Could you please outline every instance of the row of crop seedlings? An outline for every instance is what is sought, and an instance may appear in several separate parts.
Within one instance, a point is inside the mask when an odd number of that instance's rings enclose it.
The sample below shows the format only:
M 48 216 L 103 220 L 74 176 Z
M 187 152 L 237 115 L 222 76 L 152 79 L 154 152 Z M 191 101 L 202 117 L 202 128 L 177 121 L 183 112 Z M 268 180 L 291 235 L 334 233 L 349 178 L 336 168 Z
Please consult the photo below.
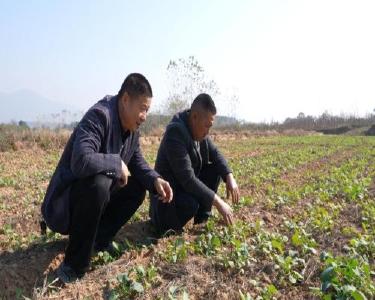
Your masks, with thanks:
M 340 212 L 345 205 L 345 201 L 356 201 L 364 210 L 374 206 L 373 200 L 367 201 L 366 189 L 370 182 L 370 177 L 361 177 L 369 163 L 369 152 L 363 153 L 364 157 L 351 160 L 339 168 L 333 170 L 332 175 L 317 184 L 315 206 L 300 218 L 301 221 L 297 224 L 292 222 L 286 224 L 291 229 L 296 228 L 291 240 L 295 244 L 306 244 L 313 247 L 317 244 L 311 237 L 313 232 L 315 236 L 330 234 L 332 227 Z M 358 299 L 366 299 L 366 297 L 374 297 L 375 293 L 375 286 L 373 281 L 374 271 L 373 264 L 375 252 L 374 236 L 373 233 L 369 235 L 367 234 L 351 239 L 345 249 L 348 254 L 344 256 L 339 256 L 335 257 L 331 254 L 323 251 L 320 256 L 322 262 L 321 287 L 313 287 L 311 291 L 325 299 L 334 299 L 338 298 L 345 299 L 349 298 Z M 366 222 L 361 224 L 366 229 Z
M 273 186 L 277 179 L 282 173 L 295 168 L 299 165 L 313 161 L 327 155 L 331 155 L 338 150 L 333 148 L 329 149 L 320 149 L 316 147 L 318 149 L 312 148 L 297 148 L 297 150 L 291 151 L 285 151 L 282 149 L 277 149 L 278 153 L 268 153 L 255 157 L 247 157 L 239 159 L 239 162 L 232 162 L 231 164 L 240 187 L 245 190 L 249 186 L 253 186 L 256 193 L 259 193 L 261 188 L 266 188 L 270 186 Z M 224 194 L 224 187 L 222 184 L 219 189 L 219 193 Z M 244 195 L 247 197 L 251 195 Z
M 260 221 L 255 227 L 239 222 L 229 228 L 215 227 L 212 220 L 207 225 L 207 233 L 200 235 L 194 243 L 187 242 L 180 238 L 176 239 L 168 245 L 165 256 L 169 262 L 176 262 L 185 259 L 190 252 L 214 257 L 214 261 L 224 268 L 237 270 L 244 273 L 247 267 L 255 267 L 259 262 L 255 257 L 271 259 L 275 264 L 278 274 L 278 285 L 283 288 L 288 284 L 293 284 L 304 281 L 303 272 L 306 266 L 306 259 L 310 255 L 317 255 L 316 244 L 305 226 L 326 233 L 331 227 L 327 226 L 324 219 L 332 216 L 332 212 L 336 211 L 337 217 L 341 206 L 328 205 L 330 211 L 320 213 L 319 209 L 313 209 L 305 224 L 298 224 L 299 229 L 295 231 L 290 240 L 287 236 L 277 233 L 269 233 L 263 230 Z M 355 157 L 317 182 L 314 190 L 318 203 L 320 198 L 328 200 L 327 195 L 332 197 L 343 195 L 349 200 L 353 200 L 356 196 L 360 196 L 369 180 L 360 178 L 367 160 Z M 362 292 L 352 287 L 351 294 L 356 295 Z M 287 247 L 293 249 L 286 252 Z M 294 224 L 289 224 L 291 230 Z M 248 240 L 249 234 L 253 237 Z M 318 219 L 323 217 L 323 222 Z M 329 291 L 323 288 L 323 292 Z M 365 289 L 366 293 L 370 292 Z M 331 223 L 332 219 L 327 224 Z M 299 250 L 302 256 L 300 257 Z
M 332 155 L 340 151 L 344 151 L 345 147 L 339 147 L 339 149 L 331 147 L 330 148 L 314 146 L 295 149 L 277 149 L 277 152 L 273 153 L 269 153 L 260 157 L 247 157 L 239 159 L 237 162 L 232 162 L 235 175 L 239 182 L 240 186 L 245 187 L 251 185 L 259 188 L 267 183 L 274 182 L 281 174 L 294 169 L 299 166 L 319 159 L 323 157 Z
M 290 205 L 304 199 L 312 198 L 319 194 L 319 196 L 322 201 L 337 194 L 340 185 L 336 185 L 331 182 L 336 177 L 332 175 L 334 172 L 341 173 L 343 168 L 351 168 L 350 164 L 361 158 L 363 154 L 357 151 L 351 155 L 353 157 L 346 161 L 345 165 L 340 167 L 336 167 L 331 164 L 326 164 L 323 169 L 318 170 L 317 173 L 307 172 L 301 177 L 303 182 L 302 186 L 295 186 L 293 182 L 289 184 L 286 182 L 278 182 L 278 185 L 272 186 L 268 186 L 267 189 L 268 205 L 275 208 L 280 208 L 287 204 Z M 352 197 L 356 196 L 358 192 L 363 191 L 363 188 L 355 189 L 359 186 L 357 185 L 349 190 L 350 186 L 349 184 L 347 191 L 352 193 Z
M 361 178 L 355 177 L 355 172 L 353 172 L 352 183 L 344 178 L 343 191 L 346 201 L 356 202 L 360 208 L 362 215 L 361 225 L 363 229 L 363 233 L 357 232 L 352 239 L 350 239 L 344 249 L 347 254 L 334 256 L 330 253 L 322 252 L 321 256 L 322 262 L 322 271 L 321 278 L 322 284 L 320 288 L 314 290 L 321 296 L 327 298 L 339 297 L 343 298 L 364 299 L 368 298 L 371 299 L 375 296 L 374 273 L 375 242 L 374 237 L 374 226 L 369 223 L 369 220 L 373 220 L 375 208 L 374 201 L 366 192 L 366 188 L 370 181 L 369 177 Z M 373 161 L 368 163 L 373 165 Z M 350 174 L 350 169 L 346 171 Z
M 296 228 L 291 238 L 292 245 L 301 247 L 302 254 L 310 253 L 316 255 L 316 243 L 308 231 L 314 231 L 325 233 L 331 229 L 334 218 L 338 216 L 341 208 L 340 204 L 336 204 L 330 200 L 335 199 L 339 196 L 343 196 L 348 201 L 353 201 L 360 200 L 365 212 L 365 223 L 362 224 L 364 228 L 369 228 L 368 222 L 374 214 L 373 198 L 371 206 L 368 202 L 362 201 L 365 198 L 366 188 L 370 182 L 371 177 L 362 177 L 364 170 L 368 164 L 369 153 L 363 153 L 364 157 L 358 156 L 339 168 L 334 169 L 332 175 L 317 181 L 314 189 L 316 196 L 317 202 L 322 200 L 329 204 L 325 206 L 315 206 L 310 212 L 307 222 L 296 225 L 292 223 L 288 224 L 290 229 Z M 359 261 L 355 258 L 351 258 L 347 259 L 339 258 L 340 264 L 335 264 L 334 260 L 329 254 L 322 256 L 325 262 L 328 267 L 328 271 L 322 273 L 322 280 L 321 295 L 328 298 L 333 297 L 346 296 L 350 296 L 356 299 L 366 299 L 361 296 L 367 294 L 371 297 L 374 296 L 373 285 L 370 280 L 374 274 L 370 267 L 373 263 L 374 259 L 374 236 L 372 231 L 372 235 L 366 235 L 360 239 L 352 239 L 347 247 L 349 252 L 356 254 L 363 253 Z M 277 262 L 283 272 L 289 273 L 289 281 L 292 283 L 302 278 L 296 270 L 292 271 L 293 267 L 298 270 L 298 266 L 303 267 L 306 260 L 296 257 L 295 252 L 290 252 L 291 255 L 286 257 L 275 256 Z M 285 242 L 287 239 L 284 237 L 275 243 L 274 239 L 272 245 L 281 250 L 282 248 L 280 240 Z M 359 276 L 352 276 L 351 272 L 353 272 Z
M 296 186 L 295 182 L 290 182 L 282 180 L 274 180 L 274 183 L 268 184 L 264 187 L 265 191 L 265 196 L 260 199 L 256 199 L 256 201 L 265 201 L 268 208 L 280 208 L 286 204 L 290 205 L 306 197 L 314 192 L 314 187 L 312 183 L 317 181 L 319 177 L 325 175 L 333 168 L 335 164 L 347 158 L 347 155 L 343 155 L 338 161 L 335 160 L 331 160 L 318 170 L 315 170 L 315 173 L 310 172 L 307 170 L 304 174 L 299 177 L 299 181 L 304 184 L 300 186 Z M 249 195 L 244 195 L 245 201 L 251 203 L 255 200 Z M 354 155 L 354 153 L 348 153 L 349 154 Z M 319 184 L 320 182 L 316 183 Z
M 290 236 L 277 233 L 270 233 L 263 229 L 261 220 L 252 225 L 239 221 L 229 228 L 217 226 L 217 219 L 213 218 L 207 224 L 205 233 L 197 237 L 195 241 L 189 242 L 180 237 L 171 240 L 164 251 L 159 254 L 161 258 L 171 263 L 183 261 L 192 253 L 206 256 L 211 258 L 214 265 L 231 271 L 243 273 L 258 268 L 270 261 L 274 262 L 273 267 L 278 274 L 277 287 L 282 288 L 290 284 L 297 284 L 303 282 L 308 274 L 304 274 L 306 267 L 306 261 L 312 256 L 317 255 L 317 242 L 312 238 L 310 225 L 316 223 L 317 211 L 313 210 L 305 223 L 286 222 L 282 230 L 286 230 Z M 323 261 L 322 288 L 312 288 L 313 292 L 319 294 L 323 297 L 334 297 L 339 296 L 343 293 L 349 293 L 355 299 L 365 299 L 365 295 L 373 296 L 372 287 L 368 280 L 368 273 L 372 277 L 370 268 L 366 262 L 372 254 L 362 250 L 368 248 L 369 241 L 363 238 L 359 240 L 352 239 L 348 248 L 353 253 L 368 253 L 362 259 L 360 264 L 354 259 L 335 258 L 328 253 L 322 252 L 321 256 Z M 328 200 L 332 197 L 342 195 L 351 201 L 361 194 L 369 181 L 360 177 L 367 159 L 359 160 L 357 156 L 329 174 L 317 180 L 311 192 L 315 194 L 318 203 L 320 197 Z M 145 284 L 140 287 L 139 282 L 126 274 L 119 278 L 119 283 L 113 294 L 115 297 L 122 288 L 131 293 L 143 292 Z M 256 279 L 252 279 L 251 283 L 264 299 L 269 299 L 278 292 L 275 285 L 260 286 Z M 350 277 L 350 284 L 341 285 L 335 281 L 343 279 L 342 271 L 357 272 L 364 279 L 360 283 L 356 281 L 356 277 Z M 326 233 L 331 227 L 324 226 L 314 226 Z M 368 218 L 374 215 L 374 209 L 370 209 L 366 206 Z M 240 291 L 239 296 L 244 299 L 251 299 L 249 294 L 244 294 Z M 349 188 L 352 182 L 356 183 L 355 188 Z M 328 206 L 334 210 L 340 210 L 335 206 Z M 152 272 L 158 272 L 151 264 Z M 332 282 L 327 284 L 327 277 Z M 174 295 L 168 291 L 170 298 Z M 181 293 L 186 296 L 184 289 Z M 340 176 L 343 172 L 346 176 Z M 178 291 L 177 287 L 174 292 Z

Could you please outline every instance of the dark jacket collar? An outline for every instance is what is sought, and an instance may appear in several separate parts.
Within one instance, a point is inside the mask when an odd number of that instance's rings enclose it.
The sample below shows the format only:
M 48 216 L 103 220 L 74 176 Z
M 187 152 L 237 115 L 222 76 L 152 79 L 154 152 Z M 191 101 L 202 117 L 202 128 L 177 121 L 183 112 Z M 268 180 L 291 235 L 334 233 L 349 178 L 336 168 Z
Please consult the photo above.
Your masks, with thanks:
M 187 131 L 192 142 L 193 147 L 200 162 L 200 166 L 199 169 L 201 169 L 202 163 L 201 147 L 198 145 L 201 143 L 196 143 L 193 138 L 192 135 L 188 120 L 190 111 L 189 109 L 178 113 L 172 118 L 172 123 L 178 123 L 182 125 L 188 130 L 185 131 Z
M 128 137 L 130 133 L 129 130 L 125 131 L 123 130 L 120 119 L 118 105 L 119 98 L 117 94 L 116 96 L 111 96 L 113 97 L 109 100 L 111 109 L 113 112 L 112 125 L 115 131 L 120 133 L 121 136 L 123 140 L 125 140 L 127 136 Z
M 189 115 L 190 111 L 190 109 L 189 109 L 182 111 L 174 115 L 172 119 L 172 122 L 174 122 L 182 124 L 187 130 L 191 138 L 192 139 L 193 139 L 191 131 L 188 120 Z

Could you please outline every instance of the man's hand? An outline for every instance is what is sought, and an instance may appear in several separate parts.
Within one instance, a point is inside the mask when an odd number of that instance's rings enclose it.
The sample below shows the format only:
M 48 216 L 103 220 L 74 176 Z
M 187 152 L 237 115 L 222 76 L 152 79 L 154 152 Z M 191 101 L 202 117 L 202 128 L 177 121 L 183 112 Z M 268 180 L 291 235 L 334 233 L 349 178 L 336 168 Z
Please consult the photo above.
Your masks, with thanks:
M 172 201 L 173 197 L 173 193 L 172 189 L 167 181 L 163 180 L 163 179 L 159 177 L 155 179 L 154 184 L 155 188 L 157 192 L 160 196 L 162 200 L 163 203 L 168 203 Z
M 231 195 L 232 203 L 238 203 L 239 201 L 240 194 L 238 186 L 236 182 L 232 173 L 229 173 L 226 177 L 226 190 L 227 200 Z
M 233 219 L 232 208 L 224 201 L 217 195 L 216 194 L 214 198 L 213 205 L 218 209 L 219 213 L 223 216 L 224 221 L 226 225 L 232 225 L 233 223 Z
M 122 160 L 121 164 L 122 162 L 121 171 L 121 177 L 119 181 L 120 188 L 121 187 L 123 187 L 127 185 L 129 174 L 130 176 L 130 173 L 125 163 Z

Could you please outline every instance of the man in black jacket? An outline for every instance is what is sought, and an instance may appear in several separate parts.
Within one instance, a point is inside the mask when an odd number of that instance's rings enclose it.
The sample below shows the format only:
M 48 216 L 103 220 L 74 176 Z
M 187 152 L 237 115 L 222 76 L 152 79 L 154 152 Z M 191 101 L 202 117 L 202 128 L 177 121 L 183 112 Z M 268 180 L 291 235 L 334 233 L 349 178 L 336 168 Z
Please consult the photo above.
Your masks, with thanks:
M 207 136 L 216 116 L 216 107 L 211 97 L 207 94 L 200 94 L 195 98 L 190 109 L 177 114 L 168 125 L 159 148 L 155 165 L 155 170 L 169 182 L 174 191 L 174 196 L 172 202 L 166 203 L 159 200 L 159 196 L 155 194 L 151 196 L 150 209 L 150 216 L 153 223 L 161 233 L 170 230 L 181 231 L 184 225 L 193 217 L 195 223 L 205 222 L 211 214 L 211 209 L 214 205 L 223 217 L 226 224 L 231 224 L 233 221 L 232 208 L 217 195 L 217 191 L 221 177 L 226 184 L 227 195 L 231 194 L 233 203 L 239 202 L 239 190 L 232 173 L 225 159 L 213 143 Z
M 69 241 L 65 253 L 64 261 L 57 270 L 58 276 L 65 284 L 83 276 L 89 267 L 92 250 L 110 250 L 112 240 L 117 232 L 131 217 L 142 203 L 145 196 L 146 189 L 159 195 L 162 202 L 168 203 L 173 198 L 172 190 L 168 182 L 162 179 L 159 174 L 150 168 L 142 155 L 139 145 L 139 136 L 138 127 L 145 121 L 151 103 L 152 91 L 150 84 L 144 76 L 135 72 L 127 76 L 117 96 L 107 96 L 88 110 L 73 132 L 66 146 L 48 187 L 42 206 L 42 216 L 51 230 L 64 234 L 69 234 Z

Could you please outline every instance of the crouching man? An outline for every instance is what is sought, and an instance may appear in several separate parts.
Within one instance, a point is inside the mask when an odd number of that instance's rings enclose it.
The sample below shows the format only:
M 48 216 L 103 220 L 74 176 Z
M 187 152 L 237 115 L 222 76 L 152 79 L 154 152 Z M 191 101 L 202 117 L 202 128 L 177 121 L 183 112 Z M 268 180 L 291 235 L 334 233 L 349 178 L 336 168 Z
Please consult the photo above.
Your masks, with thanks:
M 207 94 L 200 94 L 195 99 L 190 108 L 175 115 L 167 127 L 159 148 L 155 165 L 155 170 L 172 185 L 174 196 L 171 202 L 160 201 L 160 196 L 156 194 L 151 196 L 150 209 L 150 218 L 158 230 L 162 233 L 170 229 L 177 231 L 181 231 L 186 223 L 194 217 L 194 224 L 206 222 L 211 213 L 212 206 L 216 207 L 226 223 L 230 225 L 233 221 L 232 208 L 216 194 L 221 178 L 226 182 L 227 195 L 230 194 L 234 203 L 239 201 L 239 190 L 232 173 L 225 159 L 213 143 L 207 136 L 216 116 L 216 107 L 211 97 Z
M 42 214 L 49 228 L 56 232 L 69 235 L 69 240 L 65 253 L 64 261 L 59 267 L 56 272 L 61 281 L 67 283 L 82 277 L 88 269 L 93 250 L 101 251 L 110 249 L 113 239 L 118 231 L 133 215 L 144 200 L 146 189 L 158 195 L 162 202 L 168 203 L 173 197 L 172 190 L 168 182 L 162 179 L 159 174 L 150 168 L 146 162 L 140 150 L 138 128 L 145 121 L 151 103 L 152 89 L 146 78 L 140 74 L 134 73 L 127 76 L 117 96 L 107 96 L 88 110 L 73 132 L 66 146 L 48 187 L 42 206 Z

